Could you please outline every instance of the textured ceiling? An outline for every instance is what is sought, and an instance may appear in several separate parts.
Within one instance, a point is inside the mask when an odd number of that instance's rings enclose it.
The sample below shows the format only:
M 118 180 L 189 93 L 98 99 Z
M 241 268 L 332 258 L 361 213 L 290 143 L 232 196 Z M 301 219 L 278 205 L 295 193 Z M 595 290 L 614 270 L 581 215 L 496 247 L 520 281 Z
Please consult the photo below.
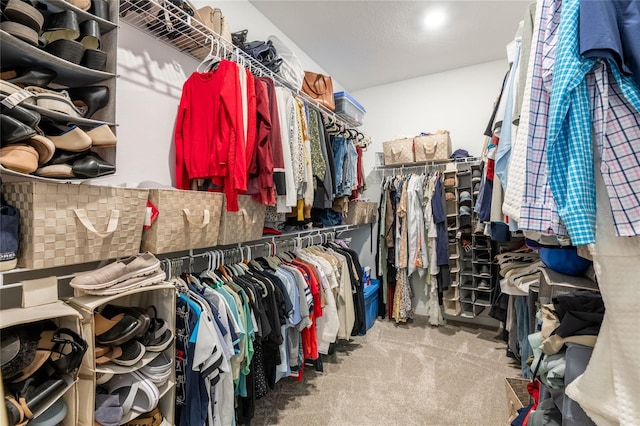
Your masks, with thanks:
M 349 91 L 356 90 L 472 65 L 506 58 L 505 46 L 513 39 L 519 21 L 523 19 L 529 1 L 293 1 L 249 0 L 252 4 Z M 423 28 L 422 22 L 425 14 L 436 7 L 446 11 L 449 19 L 439 31 L 428 31 Z

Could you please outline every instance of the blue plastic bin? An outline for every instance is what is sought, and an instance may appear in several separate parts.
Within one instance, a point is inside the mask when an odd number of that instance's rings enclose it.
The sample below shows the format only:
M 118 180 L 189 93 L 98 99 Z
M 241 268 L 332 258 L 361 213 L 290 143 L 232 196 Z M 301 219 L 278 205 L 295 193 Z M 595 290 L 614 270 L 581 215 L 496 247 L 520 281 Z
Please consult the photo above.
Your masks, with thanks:
M 378 315 L 378 291 L 380 284 L 379 280 L 375 279 L 371 279 L 371 284 L 364 288 L 365 309 L 366 329 L 369 330 L 373 325 Z

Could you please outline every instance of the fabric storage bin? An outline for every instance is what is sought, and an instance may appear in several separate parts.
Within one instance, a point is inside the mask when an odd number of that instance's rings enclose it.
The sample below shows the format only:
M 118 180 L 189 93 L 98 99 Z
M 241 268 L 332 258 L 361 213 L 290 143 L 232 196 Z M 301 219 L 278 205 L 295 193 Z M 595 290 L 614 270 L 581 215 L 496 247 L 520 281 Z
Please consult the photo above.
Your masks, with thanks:
M 366 112 L 365 108 L 360 104 L 350 95 L 345 91 L 334 93 L 335 109 L 335 113 L 342 118 L 358 126 L 362 125 L 364 116 Z
M 220 223 L 220 228 L 217 245 L 226 245 L 261 239 L 266 215 L 266 205 L 255 202 L 249 195 L 240 195 L 238 198 L 239 211 L 235 212 L 226 211 L 225 205 L 223 205 Z
M 385 165 L 397 165 L 415 162 L 413 138 L 402 138 L 394 140 L 383 142 L 383 148 Z
M 445 131 L 432 134 L 417 136 L 414 138 L 415 162 L 439 161 L 449 161 L 452 152 L 450 136 L 448 131 Z
M 529 405 L 530 401 L 530 396 L 527 389 L 527 384 L 531 381 L 520 378 L 505 378 L 505 384 L 507 400 L 507 406 L 509 419 L 508 420 L 509 425 L 518 415 L 518 410 Z
M 379 280 L 371 279 L 371 284 L 365 287 L 364 290 L 365 310 L 366 328 L 368 331 L 373 325 L 378 315 L 378 302 L 379 300 L 378 291 L 380 283 Z
M 367 202 L 367 212 L 366 219 L 364 223 L 376 223 L 377 218 L 378 204 L 375 202 Z
M 7 183 L 3 185 L 2 190 L 9 203 L 20 210 L 20 248 L 18 256 L 18 266 L 35 269 L 82 263 L 138 254 L 142 235 L 148 190 L 89 185 L 33 181 L 31 182 Z
M 360 201 L 349 201 L 348 205 L 348 209 L 343 222 L 348 225 L 357 225 L 366 223 L 369 215 L 369 211 L 368 202 Z
M 142 238 L 141 251 L 148 251 L 156 254 L 161 253 L 173 252 L 195 248 L 202 248 L 215 246 L 218 240 L 221 210 L 224 202 L 224 195 L 220 193 L 209 192 L 165 189 L 149 189 L 149 199 L 159 211 L 158 216 L 150 228 L 143 231 Z

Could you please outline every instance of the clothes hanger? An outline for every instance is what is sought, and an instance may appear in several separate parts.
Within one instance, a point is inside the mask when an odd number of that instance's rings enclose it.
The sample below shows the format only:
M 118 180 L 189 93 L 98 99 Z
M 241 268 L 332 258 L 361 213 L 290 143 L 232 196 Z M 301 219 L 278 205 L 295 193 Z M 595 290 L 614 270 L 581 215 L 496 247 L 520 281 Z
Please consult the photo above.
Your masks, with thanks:
M 220 56 L 218 56 L 220 45 L 219 41 L 211 35 L 207 37 L 210 42 L 210 50 L 208 54 L 197 67 L 196 71 L 200 73 L 204 73 L 212 70 L 218 65 L 221 60 Z M 214 54 L 214 43 L 218 50 Z M 202 65 L 205 67 L 201 70 Z

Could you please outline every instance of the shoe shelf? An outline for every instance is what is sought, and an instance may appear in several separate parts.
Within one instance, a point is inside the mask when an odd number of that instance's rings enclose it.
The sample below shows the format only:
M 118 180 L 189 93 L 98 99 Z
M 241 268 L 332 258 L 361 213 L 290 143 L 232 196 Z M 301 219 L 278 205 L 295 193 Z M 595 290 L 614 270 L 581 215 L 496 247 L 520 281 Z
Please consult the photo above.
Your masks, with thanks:
M 8 64 L 14 67 L 31 66 L 37 65 L 53 69 L 59 74 L 54 82 L 61 85 L 73 87 L 90 85 L 108 79 L 114 78 L 116 74 L 109 72 L 96 70 L 72 63 L 49 53 L 21 40 L 0 29 L 0 60 L 3 65 L 3 69 Z
M 139 369 L 164 353 L 173 359 L 175 352 L 175 345 L 173 341 L 165 350 L 158 352 L 146 352 L 142 359 L 133 366 L 105 365 L 97 366 L 95 362 L 95 328 L 94 314 L 101 306 L 108 304 L 146 308 L 156 306 L 158 318 L 165 320 L 175 339 L 176 291 L 174 284 L 162 283 L 155 285 L 133 289 L 120 294 L 107 296 L 77 295 L 69 300 L 69 304 L 77 308 L 83 318 L 82 324 L 85 337 L 89 346 L 83 363 L 78 387 L 82 395 L 89 395 L 89 400 L 85 402 L 85 407 L 79 410 L 79 424 L 89 426 L 94 424 L 94 413 L 96 381 L 96 373 L 126 374 Z M 173 420 L 175 399 L 175 362 L 172 362 L 170 379 L 158 389 L 160 395 L 159 406 L 163 415 L 170 424 L 174 424 Z M 123 417 L 121 425 L 143 414 L 132 410 Z
M 45 320 L 52 320 L 58 327 L 71 329 L 82 336 L 81 329 L 81 315 L 74 308 L 59 300 L 54 302 L 36 306 L 24 308 L 13 308 L 0 310 L 0 336 L 2 333 L 2 329 Z M 67 410 L 67 414 L 61 425 L 64 426 L 73 426 L 77 425 L 76 411 L 78 390 L 77 385 L 79 382 L 78 377 L 68 374 L 64 374 L 59 377 L 64 380 L 65 386 L 57 391 L 33 412 L 32 420 L 41 415 L 57 401 L 63 397 Z
M 70 87 L 77 88 L 96 85 L 109 87 L 109 96 L 107 105 L 96 112 L 89 118 L 77 118 L 37 106 L 24 103 L 19 104 L 57 122 L 64 124 L 71 123 L 87 129 L 103 124 L 108 124 L 112 132 L 116 135 L 116 90 L 118 18 L 119 1 L 106 1 L 109 12 L 110 20 L 103 19 L 87 11 L 82 10 L 65 0 L 39 0 L 37 10 L 45 17 L 45 23 L 50 14 L 66 11 L 73 11 L 77 17 L 78 24 L 91 20 L 97 22 L 100 32 L 100 50 L 106 54 L 106 64 L 102 71 L 74 63 L 48 52 L 18 38 L 6 31 L 0 29 L 0 60 L 3 70 L 18 68 L 40 67 L 54 70 L 58 76 L 45 88 L 56 90 L 63 90 Z M 116 147 L 92 147 L 92 151 L 97 153 L 105 160 L 115 165 Z M 52 180 L 31 174 L 15 173 L 0 167 L 0 173 L 22 178 Z M 52 179 L 56 182 L 84 181 L 86 179 Z

